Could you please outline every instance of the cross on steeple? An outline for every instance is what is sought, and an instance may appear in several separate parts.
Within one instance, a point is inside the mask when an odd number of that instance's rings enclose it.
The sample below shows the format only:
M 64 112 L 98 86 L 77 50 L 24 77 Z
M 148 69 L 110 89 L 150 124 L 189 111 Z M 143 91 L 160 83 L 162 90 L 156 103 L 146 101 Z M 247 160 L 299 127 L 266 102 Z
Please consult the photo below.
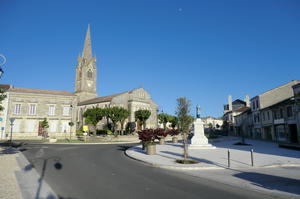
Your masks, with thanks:
M 90 26 L 88 23 L 88 26 L 85 39 L 84 46 L 82 54 L 82 58 L 84 58 L 88 60 L 92 58 L 92 50 L 91 43 L 90 30 Z

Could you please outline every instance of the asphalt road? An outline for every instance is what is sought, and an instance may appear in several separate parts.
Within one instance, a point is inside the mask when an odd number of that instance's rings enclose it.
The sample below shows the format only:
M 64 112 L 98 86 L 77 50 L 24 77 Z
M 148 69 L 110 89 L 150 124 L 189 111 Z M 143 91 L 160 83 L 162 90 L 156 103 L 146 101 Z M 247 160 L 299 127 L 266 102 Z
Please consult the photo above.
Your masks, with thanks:
M 131 159 L 124 154 L 124 150 L 131 145 L 118 144 L 110 145 L 38 145 L 24 145 L 23 153 L 40 174 L 57 194 L 60 198 L 85 199 L 95 198 L 112 199 L 122 198 L 123 199 L 148 199 L 159 198 L 186 199 L 193 198 L 202 199 L 211 198 L 209 199 L 220 198 L 225 199 L 244 198 L 267 199 L 272 197 L 264 194 L 235 187 L 211 181 L 197 177 L 193 177 L 182 173 L 150 167 L 140 162 Z

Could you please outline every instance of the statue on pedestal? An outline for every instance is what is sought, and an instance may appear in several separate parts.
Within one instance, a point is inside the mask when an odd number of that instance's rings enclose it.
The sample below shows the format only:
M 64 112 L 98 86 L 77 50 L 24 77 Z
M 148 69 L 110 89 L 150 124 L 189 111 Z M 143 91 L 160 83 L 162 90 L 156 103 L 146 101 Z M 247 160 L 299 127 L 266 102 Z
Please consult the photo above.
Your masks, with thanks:
M 204 134 L 204 129 L 202 121 L 200 117 L 200 107 L 198 104 L 196 107 L 196 119 L 193 124 L 194 130 L 194 135 L 191 140 L 191 144 L 189 145 L 189 149 L 212 149 L 217 148 L 208 143 L 208 140 Z
M 196 118 L 200 118 L 200 106 L 198 104 L 196 107 Z

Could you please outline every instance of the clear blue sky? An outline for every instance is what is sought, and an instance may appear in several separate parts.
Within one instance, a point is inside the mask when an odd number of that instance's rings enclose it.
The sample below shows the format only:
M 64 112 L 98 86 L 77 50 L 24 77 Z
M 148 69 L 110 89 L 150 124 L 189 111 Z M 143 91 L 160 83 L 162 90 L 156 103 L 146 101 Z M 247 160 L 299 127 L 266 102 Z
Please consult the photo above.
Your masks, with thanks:
M 97 89 L 100 96 L 121 92 L 142 86 L 151 93 L 153 98 L 164 112 L 174 114 L 177 98 L 183 95 L 192 101 L 193 107 L 198 103 L 202 108 L 202 115 L 220 116 L 228 95 L 243 99 L 246 94 L 253 96 L 294 79 L 300 79 L 300 1 L 280 0 L 240 0 L 232 1 L 168 0 L 135 0 L 80 1 L 48 0 L 0 0 L 0 52 L 8 58 L 4 68 L 5 74 L 0 83 L 9 83 L 18 87 L 57 90 L 74 91 L 75 71 L 77 56 L 81 53 L 88 22 L 91 24 L 91 32 L 93 52 L 97 57 L 98 76 Z

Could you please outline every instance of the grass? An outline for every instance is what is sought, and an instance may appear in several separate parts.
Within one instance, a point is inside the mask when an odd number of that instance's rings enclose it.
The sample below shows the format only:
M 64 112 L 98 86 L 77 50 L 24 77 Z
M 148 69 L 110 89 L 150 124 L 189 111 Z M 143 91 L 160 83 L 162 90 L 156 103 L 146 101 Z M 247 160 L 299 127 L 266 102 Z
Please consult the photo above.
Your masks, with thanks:
M 177 160 L 174 162 L 181 164 L 195 164 L 199 163 L 199 161 L 193 160 L 187 159 L 189 160 Z

